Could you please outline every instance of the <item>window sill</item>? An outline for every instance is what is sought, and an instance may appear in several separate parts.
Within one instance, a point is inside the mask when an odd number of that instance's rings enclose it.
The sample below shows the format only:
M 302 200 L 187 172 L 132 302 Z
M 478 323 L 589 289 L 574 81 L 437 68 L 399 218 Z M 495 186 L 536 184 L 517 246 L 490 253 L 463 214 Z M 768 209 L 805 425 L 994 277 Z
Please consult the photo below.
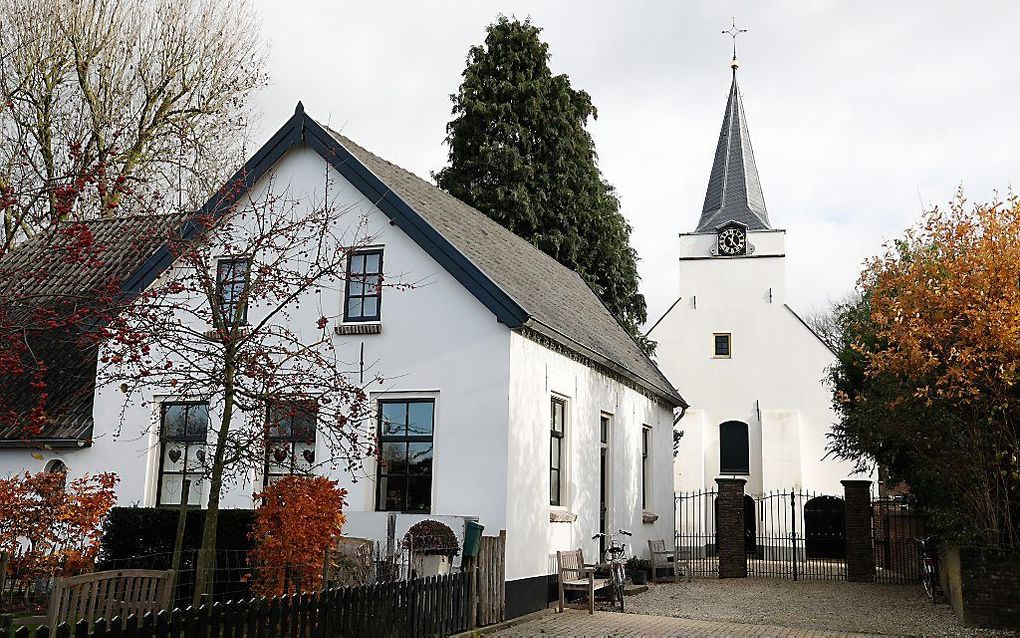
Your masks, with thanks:
M 570 512 L 564 508 L 559 508 L 554 506 L 550 509 L 549 516 L 550 522 L 557 523 L 571 523 L 577 520 L 577 514 Z
M 342 336 L 349 335 L 381 334 L 381 322 L 376 322 L 347 322 L 341 323 L 335 326 L 335 333 Z
M 655 522 L 659 519 L 658 515 L 652 512 L 648 511 L 642 511 L 642 524 L 650 524 Z

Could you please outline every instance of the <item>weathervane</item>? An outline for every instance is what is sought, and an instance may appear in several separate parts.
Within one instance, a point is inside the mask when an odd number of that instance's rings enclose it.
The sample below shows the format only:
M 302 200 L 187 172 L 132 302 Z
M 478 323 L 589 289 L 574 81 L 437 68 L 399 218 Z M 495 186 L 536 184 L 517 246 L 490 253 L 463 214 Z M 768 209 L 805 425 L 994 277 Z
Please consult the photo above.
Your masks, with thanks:
M 733 55 L 731 63 L 731 68 L 735 71 L 739 65 L 736 53 L 736 44 L 737 36 L 747 32 L 747 29 L 740 29 L 735 26 L 735 16 L 732 20 L 731 27 L 729 30 L 724 30 L 720 33 L 732 36 L 731 37 L 733 42 Z

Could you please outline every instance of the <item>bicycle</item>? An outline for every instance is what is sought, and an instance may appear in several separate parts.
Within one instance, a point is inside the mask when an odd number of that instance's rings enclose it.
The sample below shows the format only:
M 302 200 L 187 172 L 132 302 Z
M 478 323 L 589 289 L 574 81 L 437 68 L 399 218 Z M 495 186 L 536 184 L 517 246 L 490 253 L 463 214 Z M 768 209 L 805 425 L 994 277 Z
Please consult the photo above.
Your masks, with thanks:
M 624 613 L 624 592 L 626 580 L 626 546 L 617 540 L 616 534 L 597 533 L 591 538 L 595 540 L 606 537 L 607 543 L 604 559 L 609 565 L 612 597 L 619 600 L 620 611 Z M 616 533 L 627 536 L 632 536 L 631 532 L 621 529 Z
M 933 604 L 936 604 L 942 593 L 940 588 L 938 576 L 938 565 L 937 556 L 931 547 L 931 536 L 922 538 L 915 538 L 918 553 L 921 563 L 921 569 L 922 581 L 926 594 L 930 599 Z

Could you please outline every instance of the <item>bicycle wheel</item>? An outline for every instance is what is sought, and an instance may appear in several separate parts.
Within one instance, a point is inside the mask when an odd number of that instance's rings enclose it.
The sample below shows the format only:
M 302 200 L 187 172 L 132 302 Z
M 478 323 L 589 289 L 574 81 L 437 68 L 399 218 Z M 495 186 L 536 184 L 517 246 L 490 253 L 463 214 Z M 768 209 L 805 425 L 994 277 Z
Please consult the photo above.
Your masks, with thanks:
M 625 585 L 622 581 L 618 586 L 618 594 L 620 606 L 621 613 L 624 613 L 624 599 L 625 595 L 624 591 Z
M 926 575 L 923 579 L 923 584 L 925 592 L 934 605 L 936 601 L 935 596 L 935 591 L 933 585 L 932 579 L 930 575 Z

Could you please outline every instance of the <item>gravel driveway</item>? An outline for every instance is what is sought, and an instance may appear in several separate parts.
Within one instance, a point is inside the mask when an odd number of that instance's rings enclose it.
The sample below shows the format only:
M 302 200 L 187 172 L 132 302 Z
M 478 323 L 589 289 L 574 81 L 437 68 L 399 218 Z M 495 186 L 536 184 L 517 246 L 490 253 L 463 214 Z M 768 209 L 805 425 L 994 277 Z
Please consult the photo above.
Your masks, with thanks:
M 648 592 L 626 598 L 626 609 L 629 613 L 799 628 L 909 636 L 1008 636 L 1016 634 L 965 629 L 959 623 L 948 604 L 931 605 L 920 587 L 834 581 L 796 581 L 746 578 L 742 579 L 697 579 L 688 583 L 650 585 Z

